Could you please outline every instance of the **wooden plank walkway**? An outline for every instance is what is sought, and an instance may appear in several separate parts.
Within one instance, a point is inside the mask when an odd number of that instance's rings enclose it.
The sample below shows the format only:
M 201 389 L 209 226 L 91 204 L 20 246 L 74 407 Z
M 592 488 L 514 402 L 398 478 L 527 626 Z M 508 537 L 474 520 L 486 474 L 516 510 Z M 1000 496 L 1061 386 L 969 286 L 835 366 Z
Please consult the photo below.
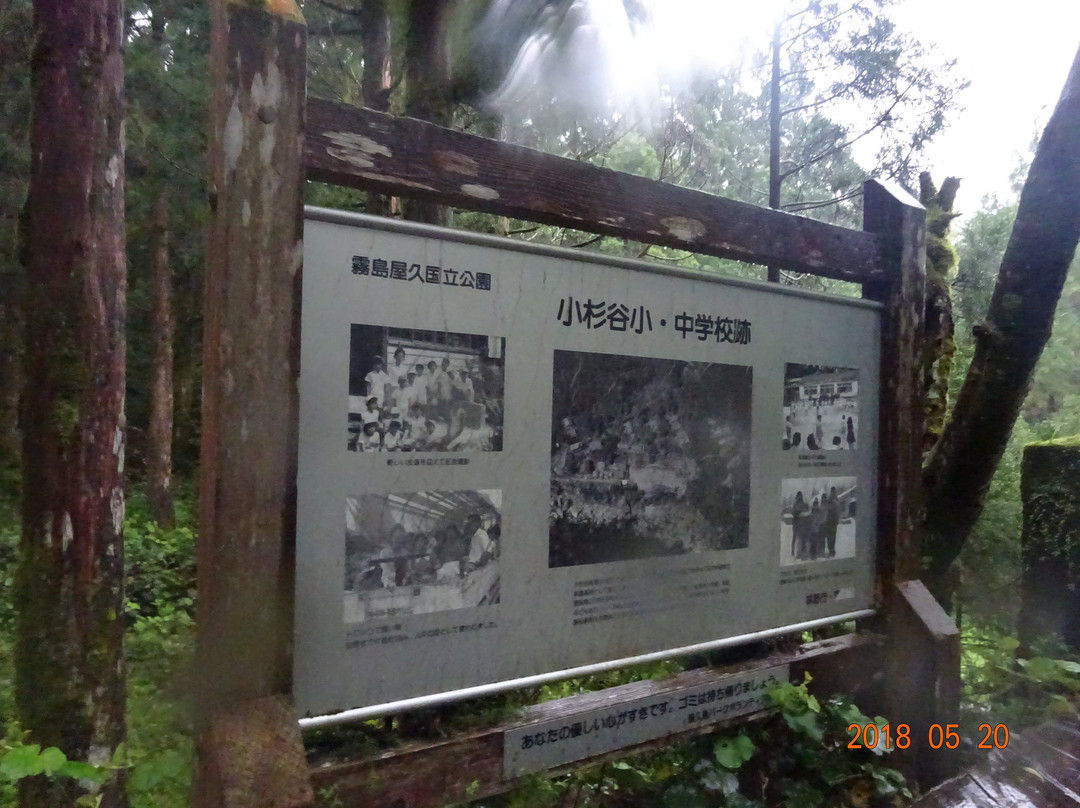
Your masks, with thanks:
M 967 772 L 943 783 L 912 804 L 921 808 L 1071 808 L 1080 805 L 1080 719 L 1046 724 L 1018 733 L 1011 738 L 1006 749 L 989 751 L 984 761 Z

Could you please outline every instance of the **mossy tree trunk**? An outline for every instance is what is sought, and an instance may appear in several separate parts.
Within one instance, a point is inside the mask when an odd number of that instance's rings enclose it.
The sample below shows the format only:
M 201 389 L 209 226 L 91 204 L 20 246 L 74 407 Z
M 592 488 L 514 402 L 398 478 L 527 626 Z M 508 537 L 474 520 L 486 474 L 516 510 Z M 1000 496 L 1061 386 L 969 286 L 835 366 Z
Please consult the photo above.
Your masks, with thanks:
M 123 10 L 121 0 L 35 0 L 32 69 L 31 165 L 23 248 L 26 261 L 22 535 L 15 585 L 16 608 L 15 687 L 19 718 L 37 743 L 59 746 L 69 757 L 101 763 L 109 760 L 124 737 L 125 669 L 123 650 L 123 553 L 125 418 L 124 414 L 126 285 L 124 226 L 124 122 Z M 21 806 L 71 806 L 81 788 L 71 780 L 35 778 L 20 783 Z M 122 777 L 105 787 L 102 806 L 123 805 Z
M 1002 262 L 986 320 L 975 329 L 975 354 L 951 415 L 924 468 L 925 511 L 923 556 L 928 559 L 924 580 L 940 602 L 949 607 L 949 570 L 980 513 L 985 495 L 1031 382 L 1033 371 L 1051 331 L 1057 302 L 1080 236 L 1080 55 L 1078 51 L 1059 100 L 1040 141 L 1022 191 L 1014 227 Z
M 940 189 L 936 188 L 928 171 L 920 174 L 920 201 L 926 209 L 926 301 L 924 315 L 924 337 L 922 355 L 925 398 L 925 429 L 923 443 L 924 452 L 930 450 L 941 436 L 947 413 L 949 381 L 955 352 L 954 325 L 950 287 L 951 279 L 957 263 L 957 256 L 949 237 L 950 224 L 957 214 L 952 211 L 960 179 L 947 177 Z
M 1021 473 L 1021 497 L 1023 505 L 1022 558 L 1022 591 L 1019 631 L 1021 653 L 1028 654 L 1034 640 L 1054 633 L 1075 649 L 1080 649 L 1080 435 L 1064 440 L 1029 445 L 1024 449 Z

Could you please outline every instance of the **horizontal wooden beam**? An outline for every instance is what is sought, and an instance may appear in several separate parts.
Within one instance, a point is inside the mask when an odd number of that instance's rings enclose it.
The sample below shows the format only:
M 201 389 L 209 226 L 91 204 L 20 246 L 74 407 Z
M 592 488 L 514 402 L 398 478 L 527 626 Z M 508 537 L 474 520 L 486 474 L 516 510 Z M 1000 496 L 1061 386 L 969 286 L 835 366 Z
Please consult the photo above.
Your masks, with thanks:
M 516 728 L 567 715 L 595 706 L 597 699 L 610 706 L 646 695 L 658 696 L 717 682 L 734 672 L 749 674 L 780 665 L 790 665 L 791 679 L 801 682 L 805 671 L 814 677 L 814 690 L 821 695 L 843 691 L 857 698 L 874 690 L 880 669 L 882 637 L 864 633 L 809 643 L 794 651 L 775 653 L 764 658 L 723 669 L 697 669 L 659 680 L 642 681 L 527 707 L 516 721 L 436 743 L 421 743 L 388 751 L 373 759 L 327 765 L 326 761 L 311 761 L 311 783 L 316 792 L 331 788 L 344 807 L 387 808 L 404 805 L 414 808 L 430 808 L 505 792 L 525 782 L 523 778 L 507 779 L 503 777 L 504 736 Z M 663 748 L 678 740 L 684 740 L 764 717 L 771 711 L 761 710 L 729 720 L 702 726 L 565 765 L 546 773 L 552 777 L 597 764 Z
M 886 271 L 878 236 L 744 203 L 448 129 L 415 119 L 399 117 L 310 97 L 307 109 L 305 159 L 308 178 L 365 190 L 431 200 L 458 207 L 732 259 L 777 266 L 783 269 L 858 283 L 884 279 Z

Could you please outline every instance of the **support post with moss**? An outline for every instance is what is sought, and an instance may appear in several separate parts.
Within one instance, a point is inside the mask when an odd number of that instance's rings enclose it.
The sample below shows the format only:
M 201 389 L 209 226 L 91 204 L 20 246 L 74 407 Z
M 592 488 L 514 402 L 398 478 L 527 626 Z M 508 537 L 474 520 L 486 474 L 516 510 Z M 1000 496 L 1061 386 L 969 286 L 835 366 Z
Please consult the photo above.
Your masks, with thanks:
M 1021 543 L 1022 565 L 1022 591 L 1019 631 L 1021 654 L 1029 654 L 1033 643 L 1042 636 L 1057 635 L 1074 649 L 1080 649 L 1080 508 L 1080 434 L 1066 439 L 1030 444 L 1024 449 L 1021 471 L 1021 493 L 1023 516 Z

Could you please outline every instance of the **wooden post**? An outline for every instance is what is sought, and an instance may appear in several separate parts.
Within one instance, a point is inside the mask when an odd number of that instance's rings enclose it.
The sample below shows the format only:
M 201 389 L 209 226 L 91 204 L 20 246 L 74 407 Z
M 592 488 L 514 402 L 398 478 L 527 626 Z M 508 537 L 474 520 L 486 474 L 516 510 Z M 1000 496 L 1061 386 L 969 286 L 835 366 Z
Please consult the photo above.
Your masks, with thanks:
M 882 320 L 879 409 L 877 562 L 879 594 L 888 593 L 891 583 L 919 577 L 918 523 L 920 518 L 922 422 L 924 412 L 919 348 L 923 322 L 925 275 L 925 209 L 899 188 L 890 188 L 875 180 L 864 184 L 864 229 L 879 235 L 888 274 L 885 280 L 864 283 L 864 297 L 883 303 L 885 308 Z
M 294 0 L 214 0 L 212 5 L 210 189 L 212 213 L 206 284 L 197 631 L 198 755 L 194 803 L 198 806 L 306 805 L 313 800 L 303 764 L 303 749 L 288 693 L 290 689 L 298 396 L 306 27 Z
M 928 788 L 954 773 L 958 761 L 945 746 L 932 750 L 926 735 L 931 724 L 940 724 L 943 732 L 958 721 L 960 688 L 960 644 L 956 626 L 918 579 L 920 570 L 921 458 L 924 410 L 920 354 L 925 288 L 925 209 L 904 192 L 871 180 L 864 187 L 864 229 L 879 234 L 888 278 L 864 284 L 864 296 L 883 303 L 879 414 L 877 584 L 887 623 L 889 649 L 886 662 L 885 711 L 892 724 L 909 724 L 911 745 L 897 756 L 899 765 Z
M 959 748 L 949 748 L 960 743 L 959 708 L 961 686 L 960 667 L 960 634 L 954 622 L 920 581 L 907 581 L 896 586 L 887 600 L 888 636 L 886 663 L 886 714 L 893 726 L 903 723 L 910 727 L 910 747 L 896 753 L 895 764 L 925 790 L 955 775 L 959 767 Z M 939 726 L 942 735 L 930 737 L 930 727 Z

